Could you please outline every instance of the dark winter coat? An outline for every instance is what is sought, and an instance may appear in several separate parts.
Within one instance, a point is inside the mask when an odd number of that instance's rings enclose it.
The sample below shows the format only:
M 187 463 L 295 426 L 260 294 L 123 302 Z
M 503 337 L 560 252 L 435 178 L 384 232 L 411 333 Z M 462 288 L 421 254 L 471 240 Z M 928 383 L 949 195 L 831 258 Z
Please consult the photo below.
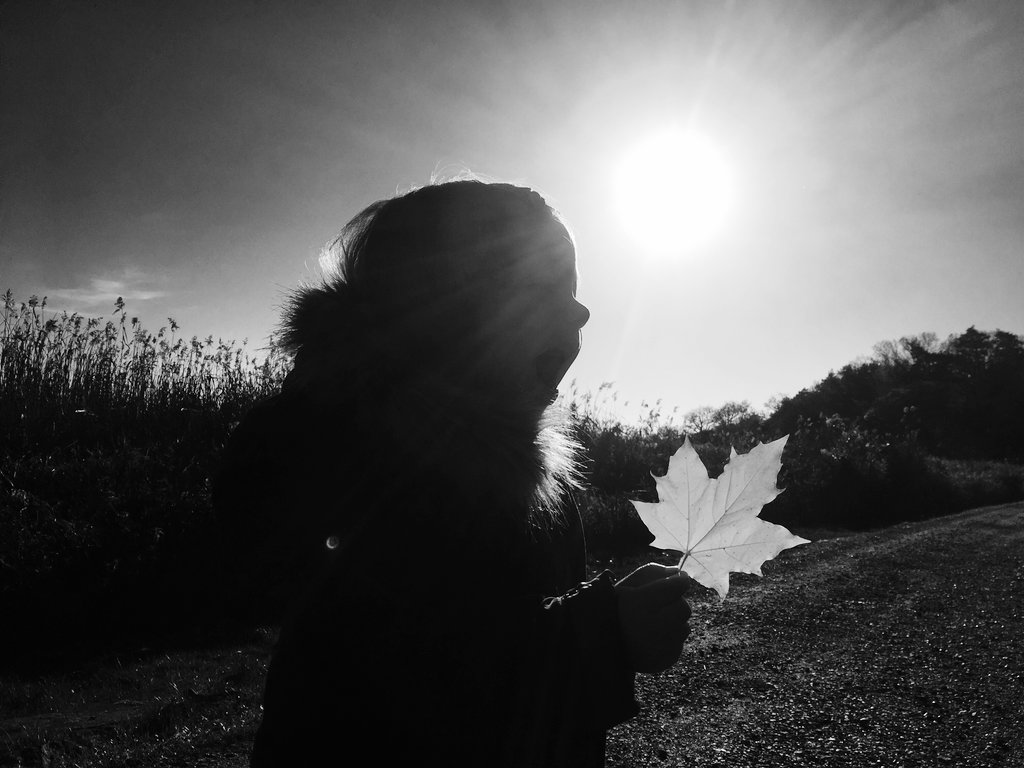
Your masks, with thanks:
M 500 479 L 504 465 L 515 475 L 515 454 L 493 447 L 503 441 L 502 428 L 467 419 L 435 443 L 414 430 L 411 443 L 370 408 L 326 416 L 302 397 L 285 395 L 256 408 L 234 432 L 214 494 L 218 507 L 237 522 L 240 555 L 249 559 L 253 588 L 289 596 L 287 615 L 268 673 L 263 718 L 254 747 L 252 766 L 407 765 L 438 762 L 448 766 L 603 766 L 605 730 L 636 714 L 632 673 L 627 669 L 618 626 L 616 600 L 609 573 L 587 582 L 583 533 L 577 508 L 567 494 L 559 522 L 545 530 L 521 525 L 523 514 L 512 514 Z

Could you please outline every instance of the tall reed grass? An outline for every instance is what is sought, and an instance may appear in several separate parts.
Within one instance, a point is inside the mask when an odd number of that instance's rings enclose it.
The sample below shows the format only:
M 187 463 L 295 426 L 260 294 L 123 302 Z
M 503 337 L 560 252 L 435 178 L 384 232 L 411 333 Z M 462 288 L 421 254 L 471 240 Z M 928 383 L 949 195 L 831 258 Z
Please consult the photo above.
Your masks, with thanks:
M 262 360 L 250 353 L 245 342 L 239 345 L 221 340 L 177 337 L 179 327 L 173 318 L 155 334 L 146 330 L 137 317 L 129 318 L 124 301 L 118 297 L 110 319 L 47 311 L 47 301 L 32 295 L 27 302 L 16 302 L 10 289 L 3 296 L 0 342 L 0 410 L 20 418 L 78 412 L 104 414 L 120 410 L 136 416 L 174 410 L 243 406 L 277 389 L 287 371 L 287 358 L 272 342 Z
M 0 311 L 0 613 L 20 632 L 0 638 L 0 645 L 17 638 L 27 647 L 61 639 L 61 632 L 106 627 L 115 634 L 125 605 L 132 605 L 132 615 L 171 616 L 166 604 L 188 593 L 193 604 L 212 580 L 205 570 L 224 540 L 209 500 L 209 482 L 233 423 L 256 401 L 278 391 L 288 368 L 288 358 L 272 343 L 260 358 L 244 344 L 181 336 L 175 320 L 153 334 L 117 299 L 108 318 L 49 311 L 45 298 L 18 302 L 8 289 Z

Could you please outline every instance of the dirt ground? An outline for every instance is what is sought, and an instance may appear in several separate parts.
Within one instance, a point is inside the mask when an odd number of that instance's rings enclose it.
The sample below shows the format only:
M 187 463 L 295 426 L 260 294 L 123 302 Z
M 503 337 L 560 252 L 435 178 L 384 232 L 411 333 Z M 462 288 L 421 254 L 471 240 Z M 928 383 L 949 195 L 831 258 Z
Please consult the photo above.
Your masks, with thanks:
M 732 576 L 735 587 L 726 600 L 703 596 L 693 601 L 692 636 L 678 665 L 665 673 L 637 678 L 642 715 L 612 731 L 608 752 L 608 766 L 848 766 L 852 767 L 1024 766 L 1024 504 L 980 509 L 944 518 L 814 543 L 788 551 L 764 567 L 765 578 Z
M 610 732 L 608 768 L 821 766 L 828 767 L 1024 766 L 1024 502 L 861 534 L 823 539 L 788 551 L 764 566 L 765 578 L 733 575 L 731 593 L 723 602 L 711 591 L 693 595 L 692 633 L 679 663 L 662 674 L 637 676 L 641 715 Z M 103 659 L 90 668 L 45 679 L 0 681 L 0 766 L 139 766 L 243 768 L 259 713 L 260 694 L 272 637 L 267 635 L 243 647 Z

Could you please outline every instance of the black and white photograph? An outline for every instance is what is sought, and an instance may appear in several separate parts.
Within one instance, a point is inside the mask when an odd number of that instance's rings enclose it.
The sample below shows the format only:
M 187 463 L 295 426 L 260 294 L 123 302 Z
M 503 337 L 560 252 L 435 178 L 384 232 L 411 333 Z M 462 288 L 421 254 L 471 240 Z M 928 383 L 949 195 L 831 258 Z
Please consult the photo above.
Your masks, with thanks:
M 1017 0 L 0 0 L 0 768 L 410 768 L 1024 768 L 1024 2 Z

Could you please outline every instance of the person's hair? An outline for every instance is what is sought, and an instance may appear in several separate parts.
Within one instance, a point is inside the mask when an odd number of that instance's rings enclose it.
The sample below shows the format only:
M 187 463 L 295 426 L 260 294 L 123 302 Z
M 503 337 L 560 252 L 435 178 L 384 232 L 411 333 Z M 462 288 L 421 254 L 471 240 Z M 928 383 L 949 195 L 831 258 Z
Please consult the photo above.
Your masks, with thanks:
M 373 370 L 391 380 L 454 360 L 464 365 L 473 359 L 473 342 L 479 338 L 489 300 L 527 249 L 548 247 L 552 222 L 556 222 L 570 242 L 572 237 L 558 215 L 535 190 L 513 185 L 462 180 L 429 185 L 390 199 L 375 202 L 356 215 L 329 246 L 320 261 L 325 271 L 321 284 L 300 288 L 288 302 L 280 341 L 297 357 L 340 354 L 353 367 L 364 368 L 369 362 Z M 372 351 L 372 362 L 365 359 L 367 350 Z
M 401 394 L 429 382 L 453 385 L 446 397 L 433 390 L 425 408 L 437 412 L 415 414 L 425 434 L 435 435 L 436 421 L 456 418 L 469 423 L 481 417 L 509 424 L 516 434 L 528 433 L 534 474 L 530 504 L 552 509 L 563 485 L 578 486 L 577 447 L 553 408 L 531 422 L 508 397 L 480 391 L 473 368 L 481 358 L 479 345 L 495 293 L 505 288 L 505 277 L 530 249 L 550 248 L 552 231 L 572 242 L 572 235 L 558 213 L 533 189 L 507 184 L 460 180 L 433 184 L 371 204 L 354 217 L 324 252 L 321 278 L 294 291 L 286 301 L 280 333 L 281 344 L 294 355 L 294 368 L 285 388 L 312 390 L 343 403 L 371 392 L 379 402 L 383 391 Z

